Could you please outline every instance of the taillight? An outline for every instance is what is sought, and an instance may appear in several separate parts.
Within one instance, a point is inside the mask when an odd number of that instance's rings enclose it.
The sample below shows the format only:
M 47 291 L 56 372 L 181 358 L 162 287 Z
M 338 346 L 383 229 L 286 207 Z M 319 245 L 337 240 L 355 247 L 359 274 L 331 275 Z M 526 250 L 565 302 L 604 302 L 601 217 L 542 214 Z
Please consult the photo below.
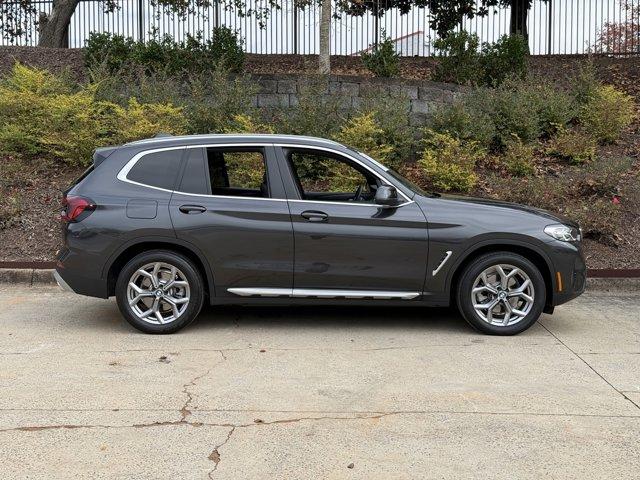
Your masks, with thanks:
M 96 208 L 96 204 L 90 199 L 82 196 L 66 195 L 63 198 L 63 205 L 64 209 L 61 213 L 61 220 L 64 222 L 78 222 L 89 216 Z

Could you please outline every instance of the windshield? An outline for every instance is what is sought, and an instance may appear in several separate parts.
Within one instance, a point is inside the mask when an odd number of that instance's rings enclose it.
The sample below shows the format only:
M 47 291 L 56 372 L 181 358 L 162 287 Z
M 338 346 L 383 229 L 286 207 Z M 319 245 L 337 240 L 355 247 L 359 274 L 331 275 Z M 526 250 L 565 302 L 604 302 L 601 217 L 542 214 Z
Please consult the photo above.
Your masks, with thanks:
M 414 183 L 404 177 L 393 169 L 385 166 L 365 153 L 360 151 L 356 151 L 363 156 L 390 175 L 397 181 L 407 188 L 414 192 L 424 196 L 432 196 L 436 194 L 426 192 Z

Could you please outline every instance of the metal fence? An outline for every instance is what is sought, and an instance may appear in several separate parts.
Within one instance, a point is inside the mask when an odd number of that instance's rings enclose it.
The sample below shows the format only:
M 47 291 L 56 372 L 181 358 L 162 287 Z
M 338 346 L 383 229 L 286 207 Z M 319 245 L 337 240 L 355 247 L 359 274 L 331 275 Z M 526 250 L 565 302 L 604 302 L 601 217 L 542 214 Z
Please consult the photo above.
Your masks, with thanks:
M 241 34 L 247 52 L 262 54 L 317 54 L 319 49 L 319 32 L 320 10 L 317 4 L 299 8 L 296 0 L 279 1 L 280 8 L 272 8 L 263 26 L 259 25 L 255 18 L 244 16 L 219 4 L 207 9 L 202 9 L 183 18 L 146 0 L 118 0 L 118 8 L 111 13 L 104 12 L 102 3 L 92 0 L 81 0 L 73 16 L 69 31 L 69 48 L 83 47 L 91 32 L 110 32 L 145 41 L 153 35 L 167 34 L 179 41 L 200 31 L 206 39 L 215 26 L 227 26 Z M 533 0 L 526 17 L 531 54 L 580 54 L 594 52 L 623 55 L 640 53 L 640 0 Z M 438 53 L 432 45 L 437 36 L 429 25 L 429 11 L 425 8 L 414 8 L 402 15 L 397 9 L 388 9 L 379 17 L 369 14 L 354 16 L 339 11 L 331 26 L 331 52 L 336 55 L 352 55 L 360 53 L 378 40 L 383 33 L 394 41 L 398 53 L 404 56 L 430 56 Z M 493 42 L 510 31 L 511 12 L 509 8 L 494 8 L 487 16 L 465 19 L 458 28 L 476 33 L 482 42 Z M 38 38 L 37 28 L 32 23 L 28 33 L 17 39 L 0 38 L 0 44 L 36 45 Z M 36 0 L 38 10 L 47 13 L 51 11 L 52 0 Z M 266 6 L 266 0 L 249 0 L 252 6 Z

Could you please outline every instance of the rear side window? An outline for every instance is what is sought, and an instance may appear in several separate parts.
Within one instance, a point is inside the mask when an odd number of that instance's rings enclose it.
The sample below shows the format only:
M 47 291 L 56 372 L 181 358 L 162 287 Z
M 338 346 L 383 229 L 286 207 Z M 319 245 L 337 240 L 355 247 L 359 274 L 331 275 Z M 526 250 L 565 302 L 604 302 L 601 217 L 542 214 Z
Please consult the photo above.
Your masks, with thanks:
M 231 149 L 225 149 L 207 148 L 207 160 L 211 190 L 214 195 L 235 196 L 269 197 L 268 190 L 265 161 L 262 149 L 251 148 Z
M 266 172 L 265 158 L 263 149 L 259 147 L 219 147 L 190 149 L 187 156 L 180 186 L 178 190 L 185 193 L 207 194 L 216 196 L 269 197 L 269 191 Z
M 169 190 L 173 190 L 180 165 L 181 157 L 183 153 L 184 149 L 174 149 L 146 154 L 139 159 L 127 175 L 127 179 L 136 182 L 146 185 L 157 187 Z

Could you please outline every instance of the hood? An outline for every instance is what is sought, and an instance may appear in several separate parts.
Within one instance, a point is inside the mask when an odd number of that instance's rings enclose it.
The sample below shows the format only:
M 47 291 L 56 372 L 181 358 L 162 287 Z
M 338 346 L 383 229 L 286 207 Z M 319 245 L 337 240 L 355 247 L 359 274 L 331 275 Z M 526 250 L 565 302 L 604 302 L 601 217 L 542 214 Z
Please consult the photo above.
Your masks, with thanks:
M 452 201 L 459 203 L 470 203 L 478 205 L 484 205 L 490 207 L 502 208 L 530 213 L 536 215 L 546 218 L 552 222 L 556 223 L 560 223 L 577 228 L 580 226 L 574 221 L 564 216 L 550 212 L 546 210 L 538 208 L 505 201 L 486 198 L 459 196 L 459 195 L 442 194 L 441 199 Z

